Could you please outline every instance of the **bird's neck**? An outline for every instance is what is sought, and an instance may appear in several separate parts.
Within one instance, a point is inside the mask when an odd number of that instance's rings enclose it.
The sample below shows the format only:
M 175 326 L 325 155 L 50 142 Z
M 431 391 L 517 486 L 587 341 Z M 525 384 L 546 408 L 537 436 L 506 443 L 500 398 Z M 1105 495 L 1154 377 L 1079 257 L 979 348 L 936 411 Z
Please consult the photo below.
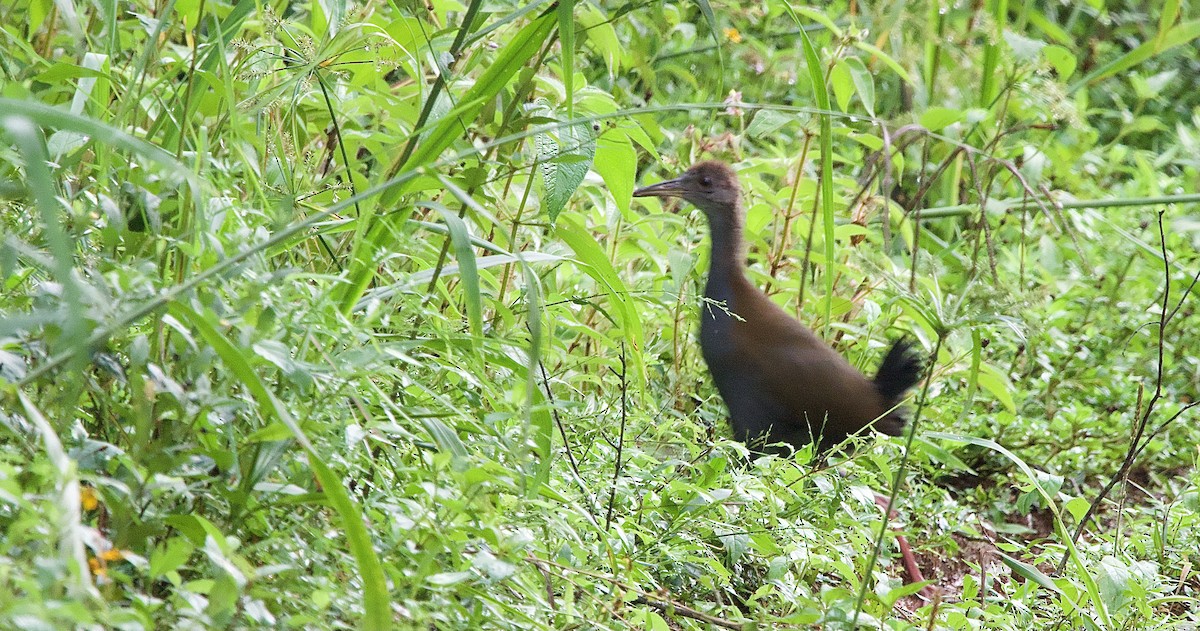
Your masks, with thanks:
M 732 292 L 735 285 L 746 282 L 744 267 L 746 253 L 743 235 L 742 213 L 740 208 L 735 212 L 709 214 L 709 221 L 711 240 L 710 266 L 705 295 L 712 300 L 727 301 L 732 300 Z

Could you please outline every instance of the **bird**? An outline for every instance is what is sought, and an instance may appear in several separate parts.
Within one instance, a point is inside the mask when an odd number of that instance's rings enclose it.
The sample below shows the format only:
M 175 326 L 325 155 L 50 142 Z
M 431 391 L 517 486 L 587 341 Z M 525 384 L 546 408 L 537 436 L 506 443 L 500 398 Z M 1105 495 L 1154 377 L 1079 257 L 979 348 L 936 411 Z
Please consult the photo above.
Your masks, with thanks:
M 898 406 L 907 391 L 919 381 L 924 366 L 908 340 L 900 339 L 887 351 L 873 379 L 867 378 L 810 329 L 787 313 L 747 278 L 745 266 L 744 215 L 740 184 L 734 169 L 720 161 L 699 162 L 678 177 L 634 190 L 633 197 L 681 198 L 703 211 L 709 225 L 711 248 L 700 327 L 700 343 L 703 358 L 727 408 L 735 439 L 747 444 L 753 455 L 770 454 L 785 456 L 815 442 L 817 459 L 870 428 L 891 436 L 901 436 L 907 421 Z M 913 583 L 926 582 L 907 539 L 897 531 L 896 536 L 905 569 Z M 889 499 L 875 492 L 875 501 L 891 519 L 896 516 Z M 926 584 L 919 592 L 927 600 L 938 598 L 938 590 Z
M 734 169 L 719 160 L 696 163 L 679 177 L 636 189 L 633 197 L 681 198 L 701 210 L 708 220 L 711 246 L 710 263 L 705 287 L 699 337 L 702 354 L 717 389 L 727 407 L 734 436 L 757 454 L 787 455 L 815 443 L 815 455 L 827 454 L 851 437 L 863 435 L 870 429 L 892 436 L 901 436 L 907 422 L 899 405 L 908 390 L 921 379 L 922 362 L 913 351 L 912 344 L 903 338 L 893 344 L 885 355 L 873 379 L 865 376 L 815 333 L 784 310 L 746 276 L 743 195 Z

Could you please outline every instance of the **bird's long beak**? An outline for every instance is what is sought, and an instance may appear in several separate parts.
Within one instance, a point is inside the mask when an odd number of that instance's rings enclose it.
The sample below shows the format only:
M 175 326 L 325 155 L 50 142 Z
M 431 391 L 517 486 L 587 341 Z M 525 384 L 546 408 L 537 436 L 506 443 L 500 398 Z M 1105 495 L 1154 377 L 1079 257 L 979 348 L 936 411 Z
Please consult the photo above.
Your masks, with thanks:
M 675 178 L 637 189 L 632 193 L 632 197 L 683 197 L 684 191 L 682 183 L 682 178 Z

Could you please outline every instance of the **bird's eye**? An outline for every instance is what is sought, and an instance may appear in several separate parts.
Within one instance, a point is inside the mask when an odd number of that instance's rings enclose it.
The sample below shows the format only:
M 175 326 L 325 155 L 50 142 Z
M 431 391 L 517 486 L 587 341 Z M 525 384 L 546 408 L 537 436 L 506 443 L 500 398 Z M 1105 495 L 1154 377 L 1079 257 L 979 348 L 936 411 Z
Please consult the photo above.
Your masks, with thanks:
M 711 177 L 707 176 L 703 176 L 701 180 L 701 184 L 706 187 L 710 187 L 712 185 L 712 181 Z

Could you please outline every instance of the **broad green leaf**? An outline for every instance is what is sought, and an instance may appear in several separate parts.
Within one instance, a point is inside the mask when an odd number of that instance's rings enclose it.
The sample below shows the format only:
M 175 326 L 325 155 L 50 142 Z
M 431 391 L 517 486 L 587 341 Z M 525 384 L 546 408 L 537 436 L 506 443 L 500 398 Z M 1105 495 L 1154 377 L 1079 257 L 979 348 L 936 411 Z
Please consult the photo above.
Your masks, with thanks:
M 764 109 L 756 112 L 746 130 L 746 135 L 755 138 L 765 138 L 770 136 L 776 132 L 785 125 L 797 119 L 787 114 L 772 110 Z
M 637 153 L 629 136 L 619 129 L 614 129 L 598 138 L 595 159 L 591 166 L 602 178 L 618 208 L 623 212 L 629 212 L 636 175 L 637 161 Z
M 596 152 L 596 144 L 590 125 L 583 123 L 578 123 L 559 128 L 557 138 L 548 133 L 538 134 L 536 142 L 544 186 L 543 207 L 551 223 L 555 222 L 567 202 L 586 176 Z
M 875 88 L 873 75 L 857 57 L 847 57 L 844 62 L 850 73 L 860 100 L 869 115 L 875 116 Z
M 931 107 L 922 114 L 920 118 L 920 124 L 927 129 L 933 132 L 939 131 L 952 124 L 958 123 L 965 119 L 966 115 L 964 111 L 943 107 Z
M 1017 574 L 1047 589 L 1065 596 L 1064 592 L 1055 583 L 1051 578 L 1039 570 L 1034 566 L 1018 560 L 1002 552 L 998 552 L 1002 561 Z
M 1084 498 L 1080 497 L 1076 497 L 1065 503 L 1064 507 L 1077 521 L 1082 519 L 1092 504 Z
M 977 378 L 979 385 L 988 391 L 1012 413 L 1016 413 L 1016 406 L 1012 395 L 1013 385 L 991 364 L 983 363 Z
M 576 7 L 576 19 L 586 34 L 586 42 L 604 59 L 609 75 L 614 75 L 621 69 L 622 47 L 613 24 L 601 8 L 590 2 Z
M 1061 80 L 1065 80 L 1074 74 L 1077 64 L 1077 59 L 1069 50 L 1064 47 L 1056 45 L 1049 45 L 1042 50 L 1042 54 L 1055 70 Z
M 830 82 L 839 110 L 847 113 L 850 100 L 854 92 L 854 86 L 850 71 L 846 66 L 844 59 L 834 65 L 830 74 Z
M 1138 562 L 1134 561 L 1132 566 L 1126 564 L 1123 560 L 1111 555 L 1107 555 L 1100 560 L 1097 581 L 1102 597 L 1112 610 L 1117 611 L 1129 604 L 1139 587 L 1137 576 L 1146 572 L 1139 572 Z
M 160 578 L 167 573 L 178 569 L 186 563 L 195 549 L 195 545 L 184 536 L 172 536 L 163 543 L 156 546 L 150 554 L 149 563 L 149 575 L 155 579 Z

